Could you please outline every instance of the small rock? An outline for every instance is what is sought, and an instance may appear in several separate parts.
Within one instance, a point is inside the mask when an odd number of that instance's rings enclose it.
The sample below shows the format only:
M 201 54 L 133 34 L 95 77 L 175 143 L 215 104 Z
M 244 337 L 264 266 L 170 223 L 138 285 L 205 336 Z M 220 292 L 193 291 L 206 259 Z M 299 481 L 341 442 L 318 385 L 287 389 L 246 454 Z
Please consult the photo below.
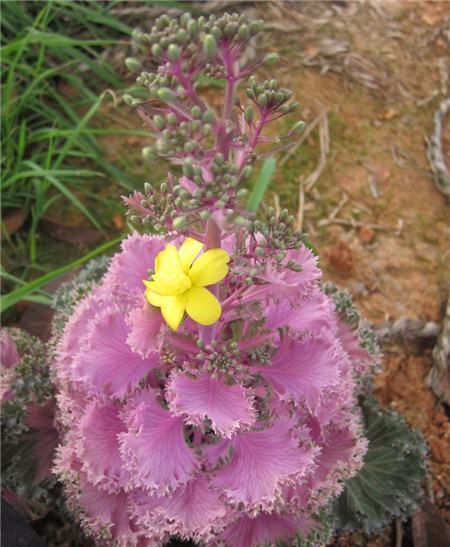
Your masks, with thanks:
M 347 275 L 352 271 L 353 267 L 353 255 L 352 251 L 348 245 L 343 240 L 339 240 L 331 249 L 328 254 L 331 266 L 336 271 L 341 274 Z
M 372 242 L 375 236 L 375 231 L 367 225 L 363 225 L 359 230 L 359 234 L 361 239 L 364 243 L 368 243 Z

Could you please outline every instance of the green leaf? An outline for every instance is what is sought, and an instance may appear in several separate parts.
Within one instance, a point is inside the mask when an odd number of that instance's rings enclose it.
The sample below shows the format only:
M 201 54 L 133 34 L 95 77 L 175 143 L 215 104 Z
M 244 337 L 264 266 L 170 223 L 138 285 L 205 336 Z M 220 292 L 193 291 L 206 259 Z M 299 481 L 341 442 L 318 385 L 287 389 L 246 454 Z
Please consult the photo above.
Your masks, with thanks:
M 116 245 L 122 240 L 122 236 L 120 236 L 99 246 L 95 249 L 87 254 L 63 267 L 59 268 L 40 277 L 27 284 L 20 287 L 9 293 L 1 298 L 1 303 L 0 310 L 2 313 L 18 302 L 32 296 L 34 292 L 42 287 L 49 282 L 67 272 L 83 264 L 93 258 L 105 252 L 109 249 Z
M 273 157 L 269 157 L 265 159 L 262 167 L 257 179 L 256 180 L 255 185 L 247 203 L 247 210 L 251 211 L 253 212 L 257 210 L 263 199 L 265 193 L 268 187 L 274 173 L 276 165 L 276 159 Z
M 394 517 L 406 517 L 412 514 L 419 506 L 422 496 L 422 485 L 425 475 L 426 444 L 419 432 L 410 428 L 402 417 L 396 412 L 382 409 L 373 398 L 361 400 L 361 406 L 363 411 L 365 435 L 369 442 L 368 451 L 364 459 L 364 464 L 359 473 L 345 484 L 345 489 L 333 507 L 338 528 L 346 530 L 362 529 L 365 533 L 370 534 L 375 530 L 387 526 Z

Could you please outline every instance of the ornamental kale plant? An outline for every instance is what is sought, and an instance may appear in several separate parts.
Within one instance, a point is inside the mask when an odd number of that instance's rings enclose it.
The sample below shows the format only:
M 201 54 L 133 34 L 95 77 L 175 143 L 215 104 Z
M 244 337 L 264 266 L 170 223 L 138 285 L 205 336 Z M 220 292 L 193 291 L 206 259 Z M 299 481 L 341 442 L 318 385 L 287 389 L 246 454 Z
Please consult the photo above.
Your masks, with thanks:
M 259 219 L 246 212 L 242 201 L 253 164 L 273 142 L 272 153 L 303 125 L 297 121 L 288 135 L 273 138 L 263 134 L 267 125 L 298 109 L 289 92 L 273 80 L 258 81 L 253 74 L 257 68 L 275 59 L 272 54 L 243 66 L 241 59 L 246 45 L 263 26 L 240 15 L 194 19 L 186 13 L 178 19 L 161 16 L 149 34 L 136 32 L 134 38 L 151 49 L 150 68 L 137 78 L 149 92 L 149 101 L 127 97 L 156 136 L 154 151 L 183 169 L 179 176 L 176 169 L 158 189 L 149 184 L 126 199 L 130 219 L 140 230 L 128 237 L 110 263 L 104 276 L 75 307 L 62 332 L 57 334 L 54 367 L 58 388 L 57 403 L 61 440 L 54 468 L 65 485 L 69 505 L 98 545 L 163 545 L 172 535 L 213 546 L 248 547 L 308 537 L 318 525 L 317 518 L 361 467 L 366 445 L 357 398 L 374 359 L 359 343 L 358 335 L 339 318 L 332 298 L 323 291 L 316 257 L 305 244 L 304 234 L 294 229 L 294 218 L 284 210 L 278 215 L 269 207 Z M 206 76 L 225 80 L 224 104 L 220 113 L 208 106 L 197 90 L 199 79 Z M 247 80 L 245 91 L 238 84 Z

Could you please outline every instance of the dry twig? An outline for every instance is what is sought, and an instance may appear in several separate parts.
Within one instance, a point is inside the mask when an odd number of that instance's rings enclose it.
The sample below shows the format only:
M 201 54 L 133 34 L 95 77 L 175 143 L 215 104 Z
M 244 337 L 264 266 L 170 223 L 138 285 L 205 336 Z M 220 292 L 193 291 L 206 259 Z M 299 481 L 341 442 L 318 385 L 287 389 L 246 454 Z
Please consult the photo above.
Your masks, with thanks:
M 440 191 L 450 199 L 450 173 L 445 161 L 442 145 L 442 128 L 444 119 L 450 111 L 450 97 L 442 102 L 434 115 L 434 131 L 430 138 L 426 139 L 427 147 L 427 156 L 433 173 L 436 186 Z

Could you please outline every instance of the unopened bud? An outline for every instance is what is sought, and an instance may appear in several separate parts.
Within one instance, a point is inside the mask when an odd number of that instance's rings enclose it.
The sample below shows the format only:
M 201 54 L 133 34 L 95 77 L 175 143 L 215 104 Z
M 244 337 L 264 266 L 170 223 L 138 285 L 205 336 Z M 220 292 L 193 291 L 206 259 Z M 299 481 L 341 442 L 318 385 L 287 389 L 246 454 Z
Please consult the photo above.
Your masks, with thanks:
M 253 21 L 250 25 L 250 30 L 252 33 L 256 33 L 262 30 L 264 26 L 264 21 L 260 20 L 256 21 Z
M 301 132 L 304 130 L 305 126 L 305 122 L 301 120 L 295 123 L 291 130 L 292 134 L 294 132 Z
M 162 87 L 158 89 L 156 94 L 159 99 L 165 102 L 170 102 L 175 101 L 176 97 L 174 93 L 171 89 L 164 87 Z
M 244 118 L 245 116 L 245 121 L 249 124 L 253 121 L 254 115 L 254 111 L 252 107 L 250 106 L 249 106 L 245 109 Z
M 215 118 L 214 112 L 212 110 L 209 110 L 205 111 L 202 118 L 204 122 L 209 123 L 213 123 L 213 122 Z
M 141 99 L 134 98 L 134 97 L 128 94 L 124 94 L 122 98 L 125 104 L 129 106 L 137 106 L 143 102 L 143 100 Z
M 125 64 L 128 69 L 132 71 L 138 71 L 142 69 L 142 65 L 140 61 L 139 60 L 135 58 L 130 57 L 125 59 Z
M 244 24 L 240 26 L 238 34 L 240 39 L 245 40 L 249 38 L 250 32 L 249 27 L 245 24 Z
M 179 216 L 181 217 L 177 217 L 173 220 L 172 225 L 174 229 L 181 229 L 186 226 L 187 222 L 185 217 L 183 216 Z
M 199 106 L 195 106 L 191 109 L 191 113 L 194 119 L 198 119 L 201 118 L 202 114 L 201 110 Z
M 165 121 L 163 116 L 157 115 L 155 117 L 154 115 L 153 121 L 158 129 L 162 130 L 165 126 Z
M 190 36 L 192 37 L 196 37 L 198 33 L 198 25 L 196 21 L 192 19 L 188 22 L 187 29 L 187 30 Z
M 206 35 L 203 41 L 203 50 L 206 57 L 210 59 L 214 57 L 216 54 L 217 50 L 217 46 L 216 39 L 211 34 L 207 34 L 209 35 Z
M 248 194 L 248 190 L 244 188 L 240 188 L 236 193 L 236 197 L 239 199 L 243 198 Z
M 185 44 L 188 40 L 189 39 L 188 34 L 184 29 L 181 29 L 177 32 L 176 37 L 176 41 L 180 44 Z
M 173 62 L 177 61 L 180 57 L 180 50 L 178 46 L 174 44 L 170 44 L 168 48 L 168 52 L 167 52 L 169 60 Z
M 251 175 L 252 171 L 252 167 L 248 165 L 249 166 L 244 167 L 244 168 L 242 171 L 242 175 L 241 175 L 243 180 L 247 180 Z
M 276 64 L 279 60 L 279 56 L 278 54 L 273 52 L 268 54 L 264 57 L 263 62 L 266 65 L 271 65 Z
M 156 58 L 160 57 L 160 56 L 162 53 L 162 49 L 159 44 L 154 44 L 151 49 L 152 55 Z
M 189 177 L 193 177 L 194 175 L 193 159 L 191 157 L 187 157 L 184 161 L 183 166 L 183 172 L 185 176 Z
M 266 94 L 262 93 L 263 94 L 258 95 L 257 100 L 258 105 L 262 107 L 268 106 L 267 105 L 267 98 Z

